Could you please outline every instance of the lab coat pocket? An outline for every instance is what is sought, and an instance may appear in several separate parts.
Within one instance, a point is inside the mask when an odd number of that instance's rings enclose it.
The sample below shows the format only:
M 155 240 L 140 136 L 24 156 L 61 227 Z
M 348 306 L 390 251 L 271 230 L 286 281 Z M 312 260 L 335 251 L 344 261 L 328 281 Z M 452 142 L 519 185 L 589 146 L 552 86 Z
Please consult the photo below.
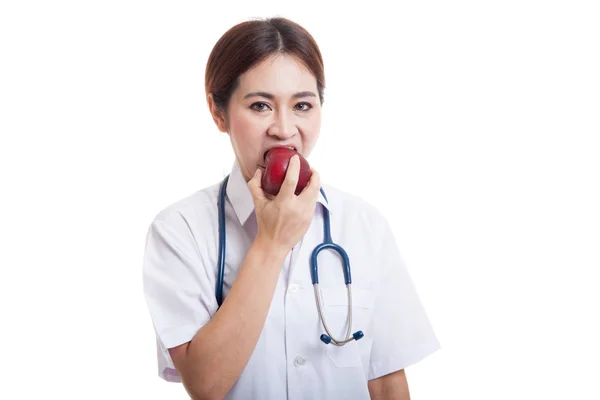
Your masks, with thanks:
M 346 287 L 335 288 L 321 288 L 321 292 L 323 300 L 323 309 L 325 321 L 329 330 L 336 339 L 342 340 L 346 338 L 349 320 L 348 313 L 348 297 Z M 373 290 L 368 290 L 357 288 L 352 288 L 352 319 L 351 334 L 361 330 L 365 336 L 368 335 L 370 322 L 373 310 L 375 294 Z M 338 346 L 332 343 L 327 344 L 327 354 L 336 367 L 357 367 L 362 365 L 362 358 L 360 342 L 360 341 L 353 340 L 342 346 Z

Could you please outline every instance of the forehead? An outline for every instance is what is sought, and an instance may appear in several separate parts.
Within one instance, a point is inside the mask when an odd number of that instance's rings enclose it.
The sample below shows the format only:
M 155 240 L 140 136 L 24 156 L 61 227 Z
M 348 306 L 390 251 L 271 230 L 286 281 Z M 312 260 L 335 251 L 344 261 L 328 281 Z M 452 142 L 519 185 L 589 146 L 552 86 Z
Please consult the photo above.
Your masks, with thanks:
M 240 76 L 239 87 L 242 96 L 245 92 L 260 90 L 272 93 L 276 95 L 290 95 L 297 92 L 311 90 L 316 92 L 317 88 L 316 77 L 298 59 L 292 56 L 279 54 L 268 58 Z

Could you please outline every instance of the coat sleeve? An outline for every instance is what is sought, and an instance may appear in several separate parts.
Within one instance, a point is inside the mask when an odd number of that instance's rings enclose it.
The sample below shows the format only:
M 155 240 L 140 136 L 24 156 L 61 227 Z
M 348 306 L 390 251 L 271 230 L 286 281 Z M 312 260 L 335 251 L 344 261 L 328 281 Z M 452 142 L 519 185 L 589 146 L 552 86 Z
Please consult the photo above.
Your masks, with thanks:
M 379 230 L 381 247 L 378 256 L 380 272 L 378 287 L 382 288 L 376 300 L 373 321 L 373 343 L 370 358 L 369 379 L 374 379 L 407 367 L 423 359 L 440 348 L 440 346 L 428 317 L 419 297 L 398 247 L 393 233 L 387 221 L 382 217 Z
M 206 259 L 198 248 L 183 216 L 176 212 L 166 216 L 157 217 L 152 223 L 147 233 L 143 261 L 143 285 L 144 295 L 156 336 L 159 376 L 168 381 L 181 382 L 169 354 L 168 349 L 191 341 L 200 328 L 208 322 L 217 309 L 214 289 L 212 285 L 213 280 L 209 278 L 205 267 Z

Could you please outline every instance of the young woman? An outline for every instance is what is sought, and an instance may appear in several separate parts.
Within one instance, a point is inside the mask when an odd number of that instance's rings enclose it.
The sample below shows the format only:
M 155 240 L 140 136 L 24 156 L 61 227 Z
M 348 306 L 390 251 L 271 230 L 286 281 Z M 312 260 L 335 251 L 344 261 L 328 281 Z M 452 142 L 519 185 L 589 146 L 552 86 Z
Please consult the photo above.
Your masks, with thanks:
M 245 21 L 231 28 L 217 42 L 208 60 L 205 79 L 207 102 L 217 128 L 229 136 L 236 160 L 226 182 L 219 182 L 178 201 L 158 213 L 149 228 L 143 266 L 144 292 L 157 337 L 159 376 L 168 381 L 182 382 L 192 399 L 409 399 L 409 391 L 404 369 L 439 349 L 439 344 L 401 258 L 391 228 L 377 209 L 359 198 L 322 182 L 314 169 L 309 183 L 300 194 L 295 194 L 301 164 L 297 156 L 292 157 L 280 192 L 275 197 L 264 192 L 261 185 L 265 152 L 276 147 L 290 147 L 307 159 L 319 138 L 325 83 L 323 59 L 313 37 L 297 23 L 281 18 Z M 346 285 L 342 254 L 328 248 L 319 253 L 316 272 L 311 261 L 313 250 L 325 240 L 327 227 L 333 241 L 344 249 L 349 261 L 352 285 Z M 316 275 L 319 285 L 312 285 Z

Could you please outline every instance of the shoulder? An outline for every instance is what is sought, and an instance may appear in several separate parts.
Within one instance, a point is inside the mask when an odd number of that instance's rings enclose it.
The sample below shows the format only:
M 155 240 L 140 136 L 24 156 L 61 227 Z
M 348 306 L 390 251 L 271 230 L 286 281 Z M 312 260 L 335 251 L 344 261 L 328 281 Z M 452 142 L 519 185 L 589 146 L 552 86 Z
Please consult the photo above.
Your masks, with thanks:
M 332 215 L 342 216 L 339 218 L 354 224 L 360 224 L 370 229 L 378 230 L 387 223 L 384 215 L 376 206 L 365 199 L 358 194 L 340 188 L 330 184 L 323 184 L 322 186 L 332 210 Z
M 192 231 L 196 230 L 200 227 L 211 225 L 211 221 L 216 220 L 217 216 L 217 201 L 220 182 L 198 190 L 184 197 L 176 200 L 156 212 L 151 221 L 151 227 L 156 227 L 167 226 L 177 229 L 186 229 Z

